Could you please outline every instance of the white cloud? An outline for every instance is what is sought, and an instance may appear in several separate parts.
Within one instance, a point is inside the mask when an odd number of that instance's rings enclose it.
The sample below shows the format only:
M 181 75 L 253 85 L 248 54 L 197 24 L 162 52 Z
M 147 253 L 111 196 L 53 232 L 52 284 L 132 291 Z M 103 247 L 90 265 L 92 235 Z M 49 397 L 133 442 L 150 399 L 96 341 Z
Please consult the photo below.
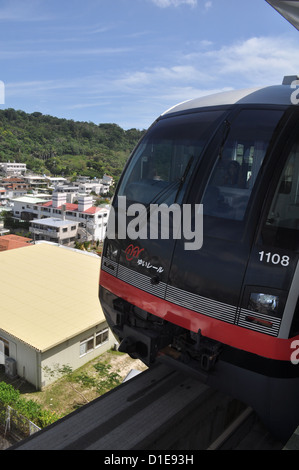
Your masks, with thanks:
M 50 18 L 43 13 L 39 12 L 40 0 L 26 0 L 26 2 L 23 0 L 16 0 L 13 2 L 7 0 L 1 2 L 0 11 L 0 21 L 16 21 L 20 22 L 29 21 L 42 21 Z
M 151 1 L 159 7 L 164 8 L 166 8 L 172 6 L 177 7 L 184 4 L 194 7 L 197 5 L 197 0 L 153 0 Z
M 245 40 L 215 48 L 213 44 L 207 44 L 206 50 L 202 48 L 200 43 L 197 52 L 195 49 L 181 59 L 186 64 L 192 64 L 194 68 L 206 71 L 206 77 L 209 76 L 212 83 L 220 80 L 226 84 L 250 86 L 280 83 L 284 75 L 295 73 L 299 70 L 298 44 L 286 37 L 253 37 Z
M 32 111 L 41 108 L 45 113 L 53 114 L 50 108 L 53 102 L 57 109 L 61 109 L 61 116 L 67 117 L 67 110 L 81 109 L 84 117 L 84 108 L 88 108 L 88 119 L 104 122 L 117 122 L 124 128 L 134 127 L 145 128 L 162 112 L 179 102 L 198 97 L 230 89 L 245 88 L 281 83 L 283 76 L 296 74 L 299 69 L 299 59 L 296 41 L 291 41 L 286 37 L 252 37 L 245 40 L 216 47 L 214 43 L 199 40 L 197 44 L 190 44 L 191 52 L 185 56 L 177 54 L 175 59 L 167 59 L 163 66 L 153 63 L 151 67 L 136 67 L 131 71 L 122 66 L 116 75 L 108 71 L 77 77 L 73 76 L 68 80 L 62 78 L 53 80 L 6 83 L 6 91 L 7 103 L 24 97 L 31 102 Z
M 212 6 L 212 1 L 208 0 L 210 1 L 206 1 L 204 5 L 205 9 L 205 10 L 209 10 Z
M 209 58 L 217 64 L 218 64 L 221 75 L 228 76 L 236 75 L 240 77 L 248 83 L 258 82 L 263 83 L 272 83 L 276 80 L 282 80 L 283 76 L 291 71 L 295 72 L 299 70 L 299 60 L 297 52 L 299 46 L 291 42 L 288 38 L 254 37 L 230 46 L 222 47 L 219 51 L 215 51 L 210 54 Z
M 119 76 L 113 83 L 118 89 L 123 87 L 126 92 L 138 93 L 143 87 L 154 88 L 160 88 L 162 95 L 173 86 L 184 90 L 188 87 L 204 90 L 227 87 L 249 87 L 281 82 L 284 75 L 296 73 L 299 69 L 299 58 L 297 52 L 297 44 L 290 42 L 287 38 L 279 37 L 274 38 L 266 37 L 253 37 L 246 40 L 216 48 L 212 42 L 199 42 L 196 50 L 178 59 L 178 63 L 162 67 L 152 67 L 151 69 L 137 70 Z

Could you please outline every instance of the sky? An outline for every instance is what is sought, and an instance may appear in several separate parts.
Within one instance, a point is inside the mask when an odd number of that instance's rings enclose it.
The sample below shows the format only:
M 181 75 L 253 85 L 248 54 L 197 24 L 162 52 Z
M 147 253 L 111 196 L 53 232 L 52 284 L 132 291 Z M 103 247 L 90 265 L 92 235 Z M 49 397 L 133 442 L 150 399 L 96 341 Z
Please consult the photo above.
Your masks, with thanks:
M 299 32 L 280 15 L 264 0 L 35 0 L 0 0 L 0 109 L 12 108 L 30 113 L 36 111 L 61 118 L 97 123 L 115 123 L 124 129 L 146 129 L 165 110 L 182 101 L 225 90 L 262 86 L 281 83 L 284 75 L 294 75 L 299 73 Z

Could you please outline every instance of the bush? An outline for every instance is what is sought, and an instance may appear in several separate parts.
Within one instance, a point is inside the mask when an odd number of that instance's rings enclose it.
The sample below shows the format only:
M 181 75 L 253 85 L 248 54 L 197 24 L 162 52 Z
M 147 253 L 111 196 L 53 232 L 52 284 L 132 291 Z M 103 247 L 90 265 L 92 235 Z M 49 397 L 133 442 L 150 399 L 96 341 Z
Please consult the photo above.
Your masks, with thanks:
M 0 382 L 0 401 L 6 406 L 11 406 L 13 409 L 27 418 L 39 427 L 42 428 L 58 420 L 59 416 L 52 412 L 42 409 L 41 405 L 33 400 L 27 400 L 21 397 L 20 392 L 10 385 L 4 382 Z
M 4 382 L 0 382 L 0 401 L 6 406 L 12 406 L 19 400 L 20 396 L 20 392 Z

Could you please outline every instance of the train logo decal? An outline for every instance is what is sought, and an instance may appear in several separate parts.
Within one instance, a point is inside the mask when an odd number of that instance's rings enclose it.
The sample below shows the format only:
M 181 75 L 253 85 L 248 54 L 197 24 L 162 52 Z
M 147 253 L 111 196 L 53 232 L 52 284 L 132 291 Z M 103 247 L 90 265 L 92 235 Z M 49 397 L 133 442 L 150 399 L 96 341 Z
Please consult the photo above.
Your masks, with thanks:
M 135 245 L 131 244 L 126 248 L 125 252 L 126 254 L 126 258 L 129 262 L 130 261 L 134 258 L 138 258 L 141 252 L 144 251 L 143 247 L 141 250 L 138 246 L 133 246 Z

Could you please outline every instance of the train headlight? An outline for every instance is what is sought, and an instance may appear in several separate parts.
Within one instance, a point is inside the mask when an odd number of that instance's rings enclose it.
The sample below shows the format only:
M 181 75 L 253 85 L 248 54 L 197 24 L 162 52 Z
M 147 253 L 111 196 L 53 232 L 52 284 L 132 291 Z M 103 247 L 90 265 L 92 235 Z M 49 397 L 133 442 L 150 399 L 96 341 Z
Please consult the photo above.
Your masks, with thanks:
M 250 297 L 249 302 L 248 308 L 256 312 L 273 315 L 273 314 L 278 313 L 279 303 L 279 297 L 275 295 L 268 294 L 262 293 L 251 293 Z

